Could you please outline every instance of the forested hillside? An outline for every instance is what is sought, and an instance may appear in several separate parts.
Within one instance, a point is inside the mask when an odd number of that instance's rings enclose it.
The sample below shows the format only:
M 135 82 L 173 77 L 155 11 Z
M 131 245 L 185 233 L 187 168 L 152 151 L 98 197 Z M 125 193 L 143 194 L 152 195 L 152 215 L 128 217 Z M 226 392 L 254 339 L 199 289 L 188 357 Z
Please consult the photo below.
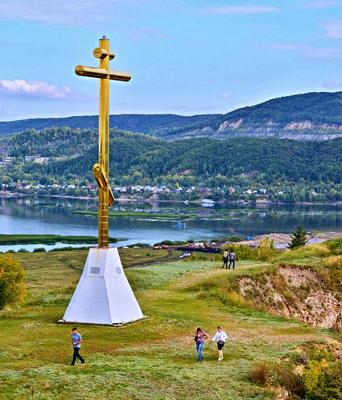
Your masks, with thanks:
M 110 162 L 112 174 L 116 175 L 118 180 L 125 175 L 132 175 L 136 172 L 140 172 L 144 178 L 161 180 L 167 175 L 186 175 L 190 174 L 195 177 L 205 179 L 219 174 L 228 177 L 244 174 L 248 176 L 263 175 L 263 179 L 269 182 L 281 179 L 297 182 L 302 179 L 313 182 L 326 181 L 339 182 L 342 175 L 342 139 L 320 143 L 314 142 L 304 142 L 299 147 L 297 142 L 289 140 L 241 138 L 227 139 L 221 141 L 206 139 L 193 139 L 174 142 L 166 142 L 149 138 L 133 137 L 118 137 L 111 140 L 110 148 L 111 158 Z M 74 174 L 81 175 L 90 174 L 91 168 L 97 158 L 97 146 L 78 158 L 62 162 L 51 163 L 46 170 L 53 175 L 59 175 L 67 171 Z
M 150 136 L 120 131 L 113 129 L 110 136 L 110 156 L 111 182 L 113 186 L 124 186 L 123 192 L 128 193 L 131 185 L 156 186 L 163 189 L 148 189 L 150 193 L 139 188 L 139 193 L 147 197 L 156 192 L 160 198 L 171 198 L 175 196 L 185 199 L 192 199 L 207 196 L 217 199 L 243 199 L 254 200 L 261 196 L 269 200 L 290 201 L 335 201 L 342 200 L 342 139 L 319 142 L 315 141 L 299 141 L 270 138 L 235 138 L 218 140 L 205 138 L 171 141 L 167 141 Z M 11 137 L 3 138 L 0 142 L 1 158 L 0 179 L 4 189 L 57 194 L 61 193 L 83 195 L 96 194 L 96 187 L 91 187 L 94 182 L 91 172 L 92 165 L 98 160 L 98 133 L 91 129 L 50 128 L 42 131 L 29 130 Z

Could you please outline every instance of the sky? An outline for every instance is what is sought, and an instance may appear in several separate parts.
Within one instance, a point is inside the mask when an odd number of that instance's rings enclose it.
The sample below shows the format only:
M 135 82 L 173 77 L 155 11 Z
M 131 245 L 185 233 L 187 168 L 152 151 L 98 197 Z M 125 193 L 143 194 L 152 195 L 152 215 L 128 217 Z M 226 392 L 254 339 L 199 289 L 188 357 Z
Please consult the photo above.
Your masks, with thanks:
M 98 79 L 77 76 L 74 72 L 75 65 L 98 66 L 98 61 L 91 53 L 98 44 L 98 39 L 105 34 L 110 40 L 110 46 L 116 57 L 110 63 L 111 69 L 131 72 L 131 82 L 111 82 L 110 110 L 111 114 L 132 113 L 173 113 L 187 115 L 211 113 L 225 113 L 243 106 L 256 104 L 272 98 L 311 91 L 342 91 L 342 0 L 89 0 L 0 0 L 0 121 L 42 117 L 57 117 L 77 115 L 94 115 L 98 113 Z

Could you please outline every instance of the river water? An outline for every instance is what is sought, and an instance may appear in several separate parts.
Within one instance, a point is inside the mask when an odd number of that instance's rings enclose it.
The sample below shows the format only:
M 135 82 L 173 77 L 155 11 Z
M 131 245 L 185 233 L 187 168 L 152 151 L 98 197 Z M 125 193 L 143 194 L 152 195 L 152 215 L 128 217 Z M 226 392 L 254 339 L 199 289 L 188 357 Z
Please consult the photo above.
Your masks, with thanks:
M 164 203 L 154 204 L 142 203 L 117 203 L 113 209 L 150 211 L 152 216 L 148 220 L 135 217 L 124 217 L 110 219 L 110 236 L 121 239 L 117 245 L 123 246 L 139 242 L 152 244 L 164 240 L 204 240 L 226 237 L 235 235 L 246 236 L 275 232 L 291 232 L 296 225 L 300 224 L 308 231 L 342 231 L 342 205 L 228 205 L 211 208 L 207 208 L 191 204 L 187 205 L 183 203 Z M 79 210 L 96 210 L 96 200 L 78 200 L 47 198 L 0 199 L 0 234 L 31 234 L 86 235 L 97 236 L 97 217 L 78 215 L 72 212 Z M 190 212 L 197 215 L 196 219 L 162 221 L 153 218 L 154 213 L 176 213 Z M 25 248 L 31 251 L 35 248 L 42 247 L 49 249 L 63 245 L 46 246 L 36 245 L 0 246 L 0 251 L 15 250 Z

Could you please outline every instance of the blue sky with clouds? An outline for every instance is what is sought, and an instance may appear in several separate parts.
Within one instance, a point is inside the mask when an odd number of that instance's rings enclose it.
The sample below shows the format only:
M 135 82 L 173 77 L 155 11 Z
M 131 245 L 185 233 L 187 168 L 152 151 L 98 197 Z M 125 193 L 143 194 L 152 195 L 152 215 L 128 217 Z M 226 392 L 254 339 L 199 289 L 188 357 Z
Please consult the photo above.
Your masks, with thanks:
M 53 2 L 42 0 L 0 0 L 0 120 L 12 120 L 22 118 L 97 114 L 97 79 L 77 77 L 73 72 L 76 64 L 96 66 L 98 61 L 92 56 L 92 51 L 98 44 L 98 38 L 104 34 L 111 39 L 111 48 L 117 55 L 110 68 L 132 72 L 132 79 L 130 83 L 111 82 L 111 113 L 169 113 L 188 114 L 226 112 L 241 106 L 254 104 L 274 97 L 311 91 L 342 90 L 342 0 L 150 0 L 60 0 Z

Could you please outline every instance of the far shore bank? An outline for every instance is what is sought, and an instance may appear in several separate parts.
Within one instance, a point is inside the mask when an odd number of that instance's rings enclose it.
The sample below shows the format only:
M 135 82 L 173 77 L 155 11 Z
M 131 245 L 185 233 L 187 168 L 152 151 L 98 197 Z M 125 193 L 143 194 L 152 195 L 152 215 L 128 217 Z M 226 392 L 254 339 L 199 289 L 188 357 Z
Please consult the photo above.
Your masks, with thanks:
M 269 206 L 274 205 L 285 205 L 308 206 L 342 206 L 342 201 L 330 202 L 275 202 L 268 200 L 258 200 L 254 201 L 250 200 L 221 200 L 215 201 L 215 205 L 219 205 L 221 206 L 226 204 L 243 205 Z M 9 199 L 32 198 L 48 198 L 77 200 L 92 201 L 97 201 L 97 197 L 87 196 L 54 195 L 37 195 L 16 193 L 10 194 L 5 194 L 0 192 L 0 199 Z M 151 198 L 142 198 L 120 197 L 114 200 L 119 203 L 148 203 L 152 204 L 161 203 L 190 204 L 201 205 L 201 200 L 186 200 L 172 199 L 168 200 Z
M 97 237 L 80 236 L 46 235 L 22 234 L 20 235 L 0 235 L 0 253 L 7 252 L 12 253 L 65 250 L 78 250 L 96 246 L 97 241 Z M 124 239 L 109 238 L 112 246 L 120 248 L 135 247 L 153 247 L 154 249 L 179 250 L 181 246 L 188 246 L 191 242 L 191 249 L 182 249 L 183 252 L 204 251 L 200 249 L 205 249 L 210 252 L 208 249 L 215 249 L 215 252 L 219 252 L 223 247 L 229 244 L 234 245 L 246 245 L 255 248 L 259 246 L 261 242 L 267 238 L 272 241 L 275 248 L 279 250 L 285 250 L 291 241 L 291 235 L 288 233 L 269 233 L 256 236 L 248 240 L 232 241 L 223 238 L 217 241 L 207 240 L 171 241 L 165 240 L 159 243 L 155 249 L 156 243 L 138 242 L 126 243 Z M 342 232 L 319 232 L 315 233 L 307 233 L 307 245 L 323 243 L 328 240 L 336 239 L 342 237 Z

